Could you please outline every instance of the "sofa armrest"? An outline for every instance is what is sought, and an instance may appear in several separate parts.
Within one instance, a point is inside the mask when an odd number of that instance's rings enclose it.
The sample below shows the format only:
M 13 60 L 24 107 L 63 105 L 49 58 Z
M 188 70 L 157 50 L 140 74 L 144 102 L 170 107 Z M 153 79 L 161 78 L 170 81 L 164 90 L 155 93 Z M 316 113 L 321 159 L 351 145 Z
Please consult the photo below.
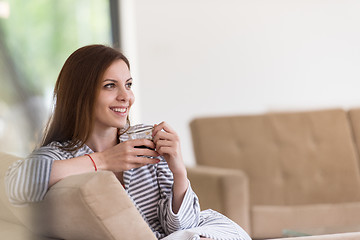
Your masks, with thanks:
M 193 189 L 199 197 L 200 205 L 202 209 L 206 209 L 210 208 L 223 214 L 234 221 L 250 234 L 251 233 L 250 224 L 249 188 L 248 183 L 248 178 L 244 172 L 240 170 L 236 170 L 203 166 L 187 167 L 188 176 Z
M 123 188 L 112 172 L 103 171 L 101 172 L 81 174 L 68 177 L 58 182 L 50 188 L 43 201 L 31 204 L 25 208 L 31 208 L 32 214 L 32 221 L 22 218 L 21 214 L 19 215 L 18 208 L 16 214 L 24 223 L 28 227 L 34 232 L 43 236 L 69 240 L 74 239 L 90 239 L 97 240 L 110 239 L 114 240 L 135 239 L 156 239 L 156 237 L 143 219 Z

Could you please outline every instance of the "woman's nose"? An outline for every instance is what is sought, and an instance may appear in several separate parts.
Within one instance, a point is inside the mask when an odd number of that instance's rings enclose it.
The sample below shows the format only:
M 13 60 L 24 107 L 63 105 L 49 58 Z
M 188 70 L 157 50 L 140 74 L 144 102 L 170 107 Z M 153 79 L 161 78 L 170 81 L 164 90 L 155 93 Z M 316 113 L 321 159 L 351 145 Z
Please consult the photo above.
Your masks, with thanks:
M 130 93 L 125 89 L 119 89 L 117 96 L 117 100 L 122 101 L 128 101 L 130 98 Z

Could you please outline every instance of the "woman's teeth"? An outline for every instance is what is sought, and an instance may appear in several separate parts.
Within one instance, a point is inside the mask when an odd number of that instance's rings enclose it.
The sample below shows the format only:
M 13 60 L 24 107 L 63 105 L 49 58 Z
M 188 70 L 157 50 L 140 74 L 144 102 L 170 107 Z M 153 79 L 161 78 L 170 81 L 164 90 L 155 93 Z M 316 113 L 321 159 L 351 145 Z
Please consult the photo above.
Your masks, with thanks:
M 116 112 L 125 113 L 126 112 L 126 108 L 112 108 L 112 110 Z

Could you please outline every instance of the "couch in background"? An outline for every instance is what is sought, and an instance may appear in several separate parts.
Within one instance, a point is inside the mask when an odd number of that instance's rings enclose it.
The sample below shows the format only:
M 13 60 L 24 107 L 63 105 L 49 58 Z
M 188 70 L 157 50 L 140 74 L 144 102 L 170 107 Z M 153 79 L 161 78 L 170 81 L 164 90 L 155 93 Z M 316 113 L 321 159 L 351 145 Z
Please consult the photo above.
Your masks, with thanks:
M 198 194 L 202 208 L 211 208 L 220 212 L 234 220 L 250 233 L 253 238 L 260 239 L 281 237 L 284 230 L 312 229 L 338 229 L 352 227 L 360 229 L 360 174 L 359 163 L 360 135 L 360 108 L 347 111 L 340 109 L 329 109 L 314 111 L 270 113 L 256 115 L 198 118 L 190 122 L 197 166 L 188 169 L 188 175 L 194 191 Z

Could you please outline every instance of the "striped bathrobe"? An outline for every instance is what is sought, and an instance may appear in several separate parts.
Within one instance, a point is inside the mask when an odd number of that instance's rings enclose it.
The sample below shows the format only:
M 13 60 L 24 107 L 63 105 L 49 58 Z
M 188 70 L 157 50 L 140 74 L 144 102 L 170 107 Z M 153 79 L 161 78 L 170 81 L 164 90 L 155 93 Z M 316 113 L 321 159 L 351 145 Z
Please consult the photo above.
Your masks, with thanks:
M 161 157 L 161 161 L 157 164 L 153 164 L 130 170 L 124 172 L 123 177 L 124 177 L 125 189 L 144 219 L 147 223 L 158 239 L 171 240 L 175 240 L 200 239 L 200 236 L 221 240 L 249 240 L 250 238 L 242 228 L 226 217 L 212 210 L 200 211 L 199 201 L 196 195 L 191 188 L 190 183 L 180 208 L 177 214 L 173 213 L 172 208 L 172 189 L 173 179 L 172 174 L 165 160 Z M 53 142 L 48 145 L 40 148 L 32 153 L 28 158 L 15 162 L 9 169 L 6 175 L 6 186 L 8 195 L 11 202 L 19 205 L 31 202 L 41 201 L 47 192 L 51 168 L 54 161 L 72 158 L 89 154 L 94 152 L 86 145 L 75 151 L 71 152 L 58 148 L 66 143 Z

